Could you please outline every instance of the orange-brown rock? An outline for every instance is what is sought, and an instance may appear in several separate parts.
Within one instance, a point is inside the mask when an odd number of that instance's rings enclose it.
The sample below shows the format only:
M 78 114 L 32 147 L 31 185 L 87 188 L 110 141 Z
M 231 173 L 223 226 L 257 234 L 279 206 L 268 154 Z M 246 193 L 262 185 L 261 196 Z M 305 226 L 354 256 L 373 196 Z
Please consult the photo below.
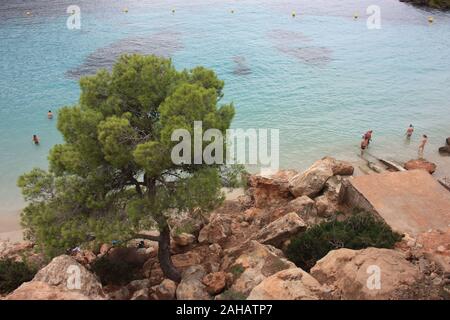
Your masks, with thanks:
M 310 274 L 323 285 L 327 285 L 335 298 L 342 299 L 373 300 L 381 300 L 401 298 L 403 293 L 407 291 L 410 287 L 422 280 L 422 276 L 418 268 L 414 265 L 407 261 L 404 254 L 398 251 L 388 249 L 369 248 L 361 250 L 340 249 L 331 251 L 323 258 L 317 262 L 315 266 L 311 269 Z
M 33 281 L 24 283 L 18 288 L 9 295 L 5 297 L 5 300 L 91 300 L 90 297 L 85 295 L 78 291 L 73 291 L 59 287 L 52 286 L 46 282 L 36 281 Z
M 279 272 L 263 280 L 260 284 L 253 288 L 247 300 L 317 300 L 321 298 L 322 288 L 318 281 L 300 268 L 291 268 Z
M 430 173 L 431 174 L 435 172 L 437 167 L 434 163 L 427 161 L 423 159 L 417 159 L 415 160 L 411 160 L 405 163 L 404 167 L 408 170 L 413 170 L 417 169 L 424 170 Z
M 227 281 L 227 277 L 225 272 L 222 271 L 218 272 L 211 273 L 205 276 L 202 281 L 203 283 L 206 287 L 207 292 L 212 295 L 216 295 L 220 293 L 225 289 Z

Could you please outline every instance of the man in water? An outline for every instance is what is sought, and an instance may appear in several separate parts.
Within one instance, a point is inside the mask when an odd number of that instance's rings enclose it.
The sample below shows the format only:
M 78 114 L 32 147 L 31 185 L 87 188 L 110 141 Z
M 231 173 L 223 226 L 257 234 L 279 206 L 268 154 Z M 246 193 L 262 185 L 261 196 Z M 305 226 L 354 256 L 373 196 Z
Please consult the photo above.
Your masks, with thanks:
M 373 132 L 374 131 L 370 130 L 368 131 L 364 134 L 363 139 L 365 139 L 367 142 L 367 148 L 372 138 L 372 134 Z
M 40 141 L 38 136 L 34 134 L 32 138 L 32 142 L 36 145 L 39 145 Z
M 427 134 L 426 136 L 425 134 L 422 136 L 423 138 L 419 146 L 419 151 L 418 149 L 419 157 L 419 158 L 423 158 L 424 150 L 426 144 L 428 140 Z
M 53 114 L 51 110 L 49 110 L 47 115 L 48 117 L 48 119 L 53 119 Z
M 366 149 L 368 145 L 368 140 L 364 138 L 366 137 L 364 135 L 363 137 L 360 145 L 361 151 L 361 157 L 363 156 L 365 148 Z
M 406 135 L 407 139 L 410 139 L 414 131 L 414 128 L 412 124 L 410 124 L 406 132 Z

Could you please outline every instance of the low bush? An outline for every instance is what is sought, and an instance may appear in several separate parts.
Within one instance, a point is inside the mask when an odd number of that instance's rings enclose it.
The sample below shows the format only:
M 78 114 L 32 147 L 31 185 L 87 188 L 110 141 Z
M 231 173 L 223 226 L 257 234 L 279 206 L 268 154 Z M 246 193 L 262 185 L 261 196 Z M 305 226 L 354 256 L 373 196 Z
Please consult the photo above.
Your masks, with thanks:
M 129 262 L 109 259 L 108 255 L 100 258 L 93 262 L 91 266 L 91 270 L 99 277 L 102 284 L 105 285 L 111 284 L 116 285 L 124 285 L 128 283 L 137 278 L 138 268 L 133 264 Z
M 12 259 L 4 259 L 0 261 L 0 294 L 7 294 L 13 291 L 17 288 L 24 282 L 32 280 L 35 275 L 37 271 L 35 268 L 31 267 L 25 262 L 17 262 Z
M 369 247 L 386 248 L 393 248 L 396 242 L 400 241 L 402 237 L 400 234 L 393 232 L 389 226 L 372 215 L 367 213 L 357 213 L 343 221 L 333 220 L 328 222 L 324 222 L 313 227 L 291 239 L 291 242 L 287 249 L 286 254 L 291 261 L 301 268 L 308 272 L 314 266 L 316 262 L 327 254 L 331 250 L 342 248 L 355 249 L 355 250 L 362 249 Z

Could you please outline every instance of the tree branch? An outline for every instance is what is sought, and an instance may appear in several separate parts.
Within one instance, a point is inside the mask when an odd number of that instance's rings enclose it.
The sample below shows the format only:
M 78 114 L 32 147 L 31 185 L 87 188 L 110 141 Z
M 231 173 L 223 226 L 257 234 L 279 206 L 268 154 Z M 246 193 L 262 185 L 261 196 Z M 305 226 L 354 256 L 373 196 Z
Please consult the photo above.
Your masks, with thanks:
M 155 236 L 144 234 L 135 234 L 133 238 L 134 239 L 143 239 L 159 242 L 160 238 L 159 236 Z

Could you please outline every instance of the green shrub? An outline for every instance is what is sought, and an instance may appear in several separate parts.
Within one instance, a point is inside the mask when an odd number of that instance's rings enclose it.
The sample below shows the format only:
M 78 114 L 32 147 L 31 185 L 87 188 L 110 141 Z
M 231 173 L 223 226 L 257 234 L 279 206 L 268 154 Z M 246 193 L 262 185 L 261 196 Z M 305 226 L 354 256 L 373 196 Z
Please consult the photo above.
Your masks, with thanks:
M 102 284 L 105 285 L 111 284 L 116 285 L 124 285 L 128 283 L 137 278 L 136 276 L 138 269 L 136 266 L 131 263 L 125 261 L 115 260 L 109 259 L 108 256 L 103 256 L 92 263 L 91 270 L 99 277 Z
M 32 280 L 37 271 L 36 269 L 31 267 L 24 262 L 17 262 L 11 259 L 0 260 L 0 294 L 5 294 L 9 293 L 13 291 L 17 288 L 24 282 Z
M 228 289 L 222 293 L 222 299 L 225 300 L 246 300 L 247 296 L 244 294 L 240 292 L 230 289 Z
M 305 232 L 300 234 L 292 239 L 286 253 L 289 259 L 298 266 L 306 271 L 310 270 L 318 260 L 325 256 L 329 251 L 340 248 L 359 249 L 363 249 L 368 247 L 391 248 L 403 237 L 400 234 L 393 232 L 389 226 L 372 215 L 367 213 L 357 213 L 343 221 L 332 220 L 328 222 L 324 222 L 309 229 Z
M 235 264 L 237 265 L 232 266 L 230 270 L 230 271 L 235 277 L 239 277 L 245 270 L 243 266 L 240 264 Z

